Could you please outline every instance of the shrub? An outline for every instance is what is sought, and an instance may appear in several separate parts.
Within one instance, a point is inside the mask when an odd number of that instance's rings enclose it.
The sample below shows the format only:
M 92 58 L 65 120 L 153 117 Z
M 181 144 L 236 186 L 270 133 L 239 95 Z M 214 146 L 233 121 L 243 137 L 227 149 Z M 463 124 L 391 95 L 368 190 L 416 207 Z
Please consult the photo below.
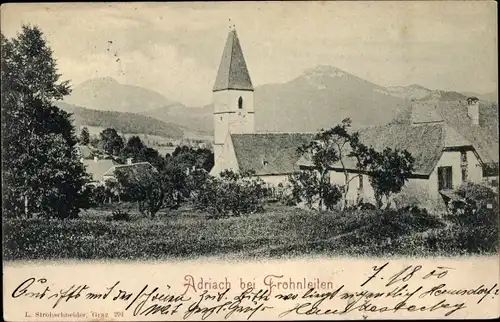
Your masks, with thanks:
M 118 182 L 125 195 L 132 201 L 137 202 L 139 210 L 141 213 L 150 217 L 154 217 L 156 213 L 160 210 L 164 203 L 165 194 L 165 190 L 161 180 L 156 172 L 142 171 L 136 171 L 135 173 L 117 172 L 117 178 Z
M 252 173 L 237 173 L 227 170 L 220 174 L 220 178 L 210 177 L 206 177 L 202 185 L 193 196 L 193 201 L 195 208 L 206 211 L 213 215 L 227 215 L 231 214 L 237 216 L 254 212 L 258 212 L 263 210 L 263 204 L 265 199 L 270 193 L 264 182 L 259 178 L 254 177 Z
M 457 194 L 463 199 L 453 201 L 450 206 L 447 218 L 455 224 L 460 226 L 473 228 L 476 227 L 483 227 L 486 229 L 493 229 L 497 230 L 498 226 L 498 194 L 488 187 L 483 185 L 471 183 L 465 183 L 457 190 Z
M 288 177 L 291 187 L 291 191 L 287 199 L 288 204 L 293 204 L 304 203 L 308 208 L 313 209 L 317 207 L 318 210 L 323 210 L 323 205 L 327 210 L 332 210 L 337 203 L 342 199 L 342 191 L 339 186 L 330 182 L 327 174 L 322 175 L 318 174 L 318 171 L 298 171 Z
M 442 228 L 445 226 L 443 221 L 436 216 L 429 214 L 425 209 L 421 209 L 417 207 L 409 207 L 399 210 L 389 209 L 374 211 L 369 215 L 362 219 L 363 227 L 359 228 L 360 242 L 362 243 L 373 242 L 378 243 L 380 238 L 384 238 L 395 239 L 399 237 L 425 231 L 429 229 Z
M 116 221 L 130 221 L 130 214 L 127 212 L 118 209 L 113 211 L 111 216 L 111 220 Z

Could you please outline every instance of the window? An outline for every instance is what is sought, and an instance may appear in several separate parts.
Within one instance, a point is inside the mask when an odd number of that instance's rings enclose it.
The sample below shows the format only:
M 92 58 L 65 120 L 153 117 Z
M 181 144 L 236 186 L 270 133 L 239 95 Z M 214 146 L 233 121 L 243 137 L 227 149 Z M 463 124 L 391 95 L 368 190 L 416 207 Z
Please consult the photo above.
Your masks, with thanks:
M 443 190 L 452 189 L 452 167 L 450 166 L 446 166 L 444 167 L 438 167 L 438 190 Z
M 468 175 L 468 168 L 467 153 L 464 151 L 462 151 L 461 154 L 461 166 L 462 180 L 463 182 L 467 181 Z
M 241 109 L 243 108 L 243 100 L 241 96 L 240 96 L 238 100 L 238 108 Z

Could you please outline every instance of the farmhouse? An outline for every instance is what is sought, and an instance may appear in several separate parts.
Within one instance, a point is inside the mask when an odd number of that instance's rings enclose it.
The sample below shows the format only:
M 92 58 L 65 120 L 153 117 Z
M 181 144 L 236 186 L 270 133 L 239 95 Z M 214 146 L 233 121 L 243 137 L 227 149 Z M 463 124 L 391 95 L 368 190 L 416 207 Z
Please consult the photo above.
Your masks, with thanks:
M 498 110 L 491 104 L 479 101 L 475 96 L 463 101 L 412 101 L 394 121 L 386 125 L 368 127 L 357 129 L 360 134 L 361 142 L 378 150 L 388 147 L 407 150 L 415 159 L 415 170 L 409 182 L 400 194 L 400 198 L 408 201 L 413 198 L 416 202 L 430 206 L 452 197 L 451 191 L 465 181 L 480 182 L 487 181 L 495 187 L 498 183 Z M 252 170 L 268 184 L 273 185 L 286 182 L 288 175 L 300 169 L 309 169 L 313 166 L 308 155 L 299 155 L 297 148 L 313 139 L 315 133 L 255 133 L 254 114 L 254 90 L 237 35 L 234 27 L 229 33 L 213 89 L 214 97 L 214 150 L 215 164 L 211 172 L 214 176 L 226 169 L 241 171 Z M 354 160 L 346 160 L 346 169 L 353 175 L 359 175 L 356 180 L 350 180 L 348 199 L 353 202 L 362 198 L 368 201 L 373 201 L 374 197 L 367 175 L 357 173 Z M 339 164 L 331 164 L 330 181 L 344 185 L 345 177 Z
M 126 175 L 133 179 L 139 181 L 146 177 L 145 176 L 157 174 L 158 170 L 152 165 L 148 162 L 142 162 L 132 163 L 130 158 L 127 164 L 113 165 L 108 171 L 103 174 L 104 181 L 112 180 L 116 180 L 119 173 Z
M 76 145 L 77 152 L 80 157 L 80 162 L 82 162 L 85 167 L 86 172 L 91 176 L 90 185 L 99 185 L 111 180 L 116 180 L 117 173 L 123 173 L 131 176 L 135 178 L 143 178 L 145 174 L 153 174 L 159 172 L 156 168 L 148 162 L 138 162 L 134 163 L 131 158 L 127 159 L 127 164 L 119 164 L 109 156 L 103 159 L 98 156 L 100 153 L 85 145 Z
M 94 157 L 94 159 L 83 159 L 82 161 L 85 167 L 87 173 L 90 174 L 91 178 L 90 184 L 97 185 L 95 184 L 100 184 L 105 182 L 105 175 L 112 167 L 116 165 L 116 161 L 109 159 L 98 159 L 98 157 Z

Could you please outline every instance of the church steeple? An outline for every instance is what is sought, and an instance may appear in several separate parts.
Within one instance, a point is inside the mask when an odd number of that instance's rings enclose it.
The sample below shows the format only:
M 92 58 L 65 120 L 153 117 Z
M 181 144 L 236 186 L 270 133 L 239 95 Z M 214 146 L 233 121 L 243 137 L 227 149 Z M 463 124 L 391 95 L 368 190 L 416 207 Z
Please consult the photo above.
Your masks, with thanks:
M 229 134 L 242 133 L 254 133 L 255 129 L 254 120 L 254 90 L 234 25 L 232 25 L 224 48 L 221 61 L 215 83 L 213 89 L 214 103 L 213 117 L 214 115 L 214 151 L 215 163 L 217 164 L 228 158 L 224 151 L 223 147 Z
M 234 25 L 231 25 L 229 33 L 223 52 L 215 83 L 213 88 L 213 92 L 225 90 L 242 90 L 253 91 L 254 89 L 252 83 L 246 64 L 240 44 Z

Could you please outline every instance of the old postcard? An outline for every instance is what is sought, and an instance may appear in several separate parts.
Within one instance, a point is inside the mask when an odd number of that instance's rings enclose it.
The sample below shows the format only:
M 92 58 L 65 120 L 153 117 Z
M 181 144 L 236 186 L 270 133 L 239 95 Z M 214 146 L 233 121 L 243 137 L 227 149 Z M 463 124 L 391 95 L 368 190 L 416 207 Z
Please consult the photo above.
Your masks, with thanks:
M 1 8 L 1 75 L 3 275 L 4 319 L 8 321 L 91 321 L 445 319 L 497 318 L 500 314 L 500 290 L 498 184 L 499 175 L 497 5 L 494 1 L 412 2 L 309 2 L 246 2 L 5 4 Z

